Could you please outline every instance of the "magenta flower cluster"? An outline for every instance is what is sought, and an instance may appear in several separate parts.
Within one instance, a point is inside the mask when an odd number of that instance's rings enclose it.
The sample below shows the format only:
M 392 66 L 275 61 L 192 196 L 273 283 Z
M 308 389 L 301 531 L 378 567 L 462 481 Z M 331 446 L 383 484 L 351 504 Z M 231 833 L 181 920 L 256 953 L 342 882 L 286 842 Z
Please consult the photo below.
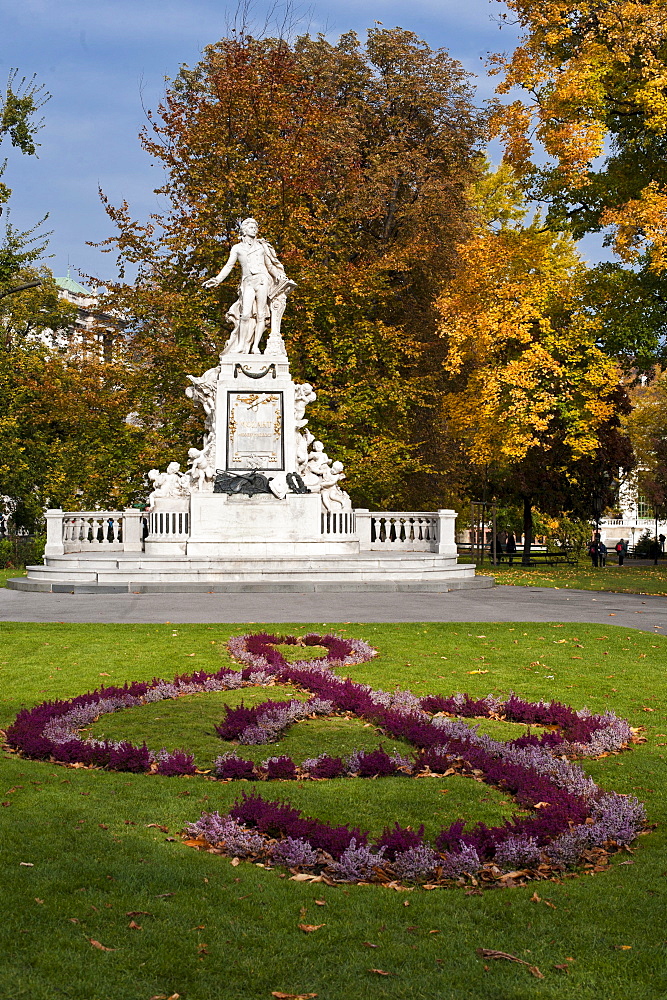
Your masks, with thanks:
M 515 816 L 497 828 L 478 823 L 469 830 L 462 819 L 439 832 L 432 845 L 425 842 L 422 829 L 387 828 L 373 844 L 365 832 L 306 817 L 288 803 L 267 801 L 255 792 L 235 803 L 227 817 L 205 812 L 189 831 L 236 856 L 275 858 L 275 862 L 325 870 L 341 881 L 369 880 L 388 870 L 401 879 L 457 878 L 490 864 L 509 870 L 545 862 L 557 866 L 573 864 L 588 850 L 613 842 L 627 845 L 645 822 L 644 807 L 633 797 L 604 792 L 565 755 L 598 753 L 622 747 L 632 735 L 628 724 L 611 713 L 599 717 L 556 703 L 529 703 L 513 695 L 504 703 L 491 696 L 477 701 L 467 696 L 417 698 L 410 692 L 384 692 L 333 674 L 332 669 L 371 659 L 376 651 L 361 641 L 312 634 L 300 640 L 263 633 L 231 639 L 227 648 L 244 664 L 241 671 L 224 668 L 213 674 L 200 672 L 168 682 L 157 680 L 109 687 L 66 701 L 47 702 L 20 713 L 7 731 L 8 744 L 28 757 L 99 766 L 125 771 L 192 774 L 196 767 L 188 751 L 151 753 L 146 746 L 81 738 L 80 731 L 106 712 L 194 693 L 279 682 L 294 684 L 312 696 L 308 701 L 274 702 L 228 710 L 217 731 L 226 738 L 245 738 L 246 743 L 268 743 L 295 721 L 319 711 L 353 714 L 414 747 L 413 758 L 377 751 L 357 751 L 346 759 L 324 755 L 297 766 L 289 757 L 271 757 L 260 766 L 230 753 L 216 760 L 217 777 L 291 779 L 305 773 L 316 779 L 354 774 L 371 777 L 404 771 L 443 773 L 453 765 L 512 795 L 531 816 Z M 559 731 L 503 743 L 478 733 L 459 720 L 442 715 L 489 716 L 557 727 Z M 326 646 L 327 656 L 289 663 L 275 646 L 299 643 Z
M 387 829 L 376 843 L 369 843 L 367 834 L 344 827 L 331 827 L 305 817 L 287 803 L 267 801 L 257 794 L 245 796 L 230 809 L 230 816 L 249 829 L 257 829 L 266 836 L 265 855 L 271 857 L 270 843 L 290 837 L 326 853 L 331 860 L 328 870 L 341 880 L 364 880 L 388 865 L 398 877 L 413 878 L 439 876 L 455 878 L 491 864 L 506 870 L 545 863 L 557 865 L 574 864 L 586 850 L 613 842 L 623 845 L 640 830 L 645 818 L 644 808 L 634 797 L 603 793 L 583 771 L 564 756 L 563 749 L 590 752 L 592 747 L 619 748 L 632 736 L 629 725 L 611 714 L 595 716 L 555 703 L 527 703 L 513 694 L 504 704 L 491 696 L 477 701 L 463 694 L 447 699 L 435 696 L 418 701 L 407 697 L 393 698 L 372 688 L 334 675 L 322 663 L 288 663 L 271 646 L 277 637 L 265 635 L 234 640 L 247 665 L 275 667 L 278 677 L 331 702 L 337 712 L 351 712 L 416 748 L 414 771 L 444 773 L 453 764 L 514 796 L 521 807 L 534 810 L 532 816 L 517 816 L 494 828 L 480 822 L 469 830 L 462 819 L 441 830 L 432 846 L 424 843 L 423 830 Z M 549 733 L 559 740 L 525 737 L 506 743 L 479 734 L 459 721 L 432 715 L 443 712 L 468 716 L 493 716 L 563 728 L 564 735 Z M 346 772 L 342 758 L 325 757 L 307 763 L 313 776 L 337 777 Z M 315 823 L 313 838 L 308 824 Z
M 90 725 L 103 715 L 131 707 L 203 692 L 228 690 L 273 680 L 269 674 L 262 681 L 243 679 L 239 671 L 225 667 L 214 673 L 199 672 L 177 676 L 170 682 L 155 678 L 149 682 L 133 682 L 122 687 L 110 686 L 67 700 L 51 701 L 21 711 L 6 732 L 8 745 L 30 758 L 51 759 L 64 763 L 80 763 L 119 771 L 154 772 L 167 776 L 192 774 L 196 771 L 193 755 L 185 750 L 151 752 L 145 744 L 136 746 L 127 741 L 116 742 L 82 738 L 80 730 Z
M 49 701 L 21 711 L 6 732 L 8 745 L 30 758 L 103 767 L 112 770 L 136 772 L 155 772 L 167 776 L 193 774 L 196 770 L 193 755 L 185 750 L 151 752 L 146 745 L 136 746 L 127 741 L 114 742 L 83 738 L 79 732 L 97 720 L 100 716 L 127 708 L 203 692 L 229 690 L 272 683 L 279 669 L 287 663 L 273 644 L 280 642 L 296 645 L 298 640 L 292 637 L 280 638 L 263 634 L 230 641 L 229 646 L 234 655 L 247 665 L 240 671 L 225 666 L 213 674 L 201 671 L 188 675 L 177 675 L 171 682 L 155 678 L 149 682 L 133 682 L 122 687 L 110 686 L 67 700 Z M 263 713 L 250 712 L 246 742 L 264 743 L 276 738 L 289 725 L 298 718 L 305 705 L 307 715 L 319 712 L 329 713 L 332 707 L 315 698 L 307 702 L 265 703 Z M 323 645 L 329 652 L 315 661 L 320 667 L 342 666 L 364 661 L 376 655 L 376 650 L 359 640 L 345 640 L 335 636 L 306 635 L 302 641 L 305 646 Z M 253 727 L 256 731 L 256 739 L 250 735 Z M 244 777 L 249 775 L 240 773 L 229 776 Z M 301 662 L 306 667 L 311 661 Z
M 470 695 L 458 693 L 452 696 L 430 695 L 421 699 L 420 707 L 429 714 L 441 713 L 468 718 L 479 717 L 494 718 L 512 722 L 558 727 L 558 732 L 546 732 L 540 736 L 530 734 L 513 741 L 514 746 L 540 746 L 579 756 L 593 756 L 621 749 L 631 739 L 632 731 L 626 720 L 620 719 L 611 711 L 601 715 L 594 715 L 583 709 L 579 711 L 556 701 L 533 703 L 524 700 L 512 692 L 504 703 L 491 695 L 481 699 L 474 699 Z

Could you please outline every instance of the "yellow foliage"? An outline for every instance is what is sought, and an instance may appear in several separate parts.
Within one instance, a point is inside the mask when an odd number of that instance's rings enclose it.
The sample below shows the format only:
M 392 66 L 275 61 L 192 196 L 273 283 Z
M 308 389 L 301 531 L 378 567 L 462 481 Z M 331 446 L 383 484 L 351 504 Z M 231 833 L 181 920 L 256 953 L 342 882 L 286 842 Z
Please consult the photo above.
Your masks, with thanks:
M 654 270 L 661 272 L 667 271 L 667 192 L 660 191 L 656 183 L 652 181 L 641 193 L 640 198 L 630 200 L 619 209 L 608 208 L 601 217 L 602 224 L 614 228 L 614 247 L 619 256 L 627 262 L 636 262 L 644 251 L 650 247 L 652 266 Z
M 460 264 L 457 276 L 443 291 L 436 305 L 441 318 L 440 335 L 447 343 L 443 364 L 452 388 L 442 399 L 443 420 L 449 435 L 461 443 L 470 461 L 479 465 L 494 461 L 509 465 L 521 461 L 531 447 L 546 447 L 557 422 L 560 436 L 575 458 L 594 452 L 598 445 L 597 430 L 614 414 L 613 393 L 618 383 L 617 367 L 596 345 L 597 323 L 582 310 L 579 300 L 586 272 L 568 239 L 543 230 L 537 222 L 526 228 L 506 226 L 496 231 L 482 225 L 459 250 Z
M 622 259 L 635 260 L 640 248 L 648 251 L 655 270 L 664 270 L 667 259 L 667 180 L 664 174 L 664 137 L 667 133 L 667 0 L 505 0 L 525 34 L 513 54 L 493 57 L 494 72 L 503 75 L 497 93 L 506 94 L 518 87 L 525 93 L 522 101 L 496 105 L 491 127 L 504 141 L 507 157 L 519 172 L 534 174 L 536 168 L 530 161 L 532 140 L 540 141 L 556 165 L 541 188 L 548 197 L 567 191 L 569 203 L 577 209 L 577 201 L 601 223 L 615 228 L 615 246 Z M 602 171 L 596 161 L 610 146 L 613 152 Z M 594 182 L 600 174 L 606 177 L 602 187 Z M 611 176 L 609 163 L 619 166 Z

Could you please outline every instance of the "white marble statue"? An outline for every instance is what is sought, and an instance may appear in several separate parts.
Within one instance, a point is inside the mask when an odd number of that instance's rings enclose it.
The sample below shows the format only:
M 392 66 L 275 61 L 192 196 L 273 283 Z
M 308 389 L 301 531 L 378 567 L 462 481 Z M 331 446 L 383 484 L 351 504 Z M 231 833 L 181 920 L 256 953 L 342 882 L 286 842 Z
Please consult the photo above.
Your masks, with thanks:
M 190 448 L 188 451 L 188 460 L 190 481 L 192 488 L 196 489 L 201 492 L 205 491 L 212 492 L 215 475 L 215 469 L 211 466 L 207 449 Z
M 155 469 L 149 470 L 148 477 L 155 487 L 149 496 L 149 507 L 157 499 L 167 498 L 172 499 L 178 499 L 189 496 L 191 491 L 189 475 L 180 473 L 180 463 L 172 462 L 167 467 L 166 473 L 161 473 Z
M 311 450 L 308 457 L 308 468 L 310 472 L 317 476 L 324 476 L 324 468 L 332 463 L 324 450 L 324 446 L 322 442 L 317 440 L 312 443 Z
M 327 511 L 336 512 L 352 509 L 351 499 L 347 493 L 339 487 L 339 482 L 346 478 L 343 463 L 336 461 L 329 467 L 325 465 L 322 477 L 322 484 L 319 490 L 323 506 Z
M 302 477 L 308 471 L 308 448 L 314 440 L 314 436 L 307 428 L 308 420 L 305 416 L 306 406 L 318 397 L 309 383 L 295 384 L 294 410 L 295 414 L 296 458 L 296 470 Z
M 214 288 L 221 284 L 230 273 L 236 263 L 240 264 L 242 273 L 238 298 L 224 317 L 234 328 L 221 354 L 236 353 L 260 353 L 260 341 L 270 322 L 271 328 L 265 354 L 284 354 L 285 350 L 280 331 L 281 320 L 285 309 L 287 293 L 297 286 L 286 275 L 283 267 L 271 245 L 265 240 L 258 238 L 258 225 L 255 219 L 249 217 L 240 224 L 241 240 L 233 247 L 226 263 L 218 274 L 204 282 L 204 288 Z

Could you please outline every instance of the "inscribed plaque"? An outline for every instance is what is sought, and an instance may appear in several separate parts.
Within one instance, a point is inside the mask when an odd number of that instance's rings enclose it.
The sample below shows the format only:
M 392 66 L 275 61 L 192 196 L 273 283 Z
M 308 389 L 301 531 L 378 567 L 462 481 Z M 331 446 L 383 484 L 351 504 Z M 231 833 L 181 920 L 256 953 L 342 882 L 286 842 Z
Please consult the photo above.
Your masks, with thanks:
M 227 470 L 248 470 L 253 468 L 271 470 L 280 470 L 284 469 L 283 444 L 283 392 L 248 392 L 228 392 Z

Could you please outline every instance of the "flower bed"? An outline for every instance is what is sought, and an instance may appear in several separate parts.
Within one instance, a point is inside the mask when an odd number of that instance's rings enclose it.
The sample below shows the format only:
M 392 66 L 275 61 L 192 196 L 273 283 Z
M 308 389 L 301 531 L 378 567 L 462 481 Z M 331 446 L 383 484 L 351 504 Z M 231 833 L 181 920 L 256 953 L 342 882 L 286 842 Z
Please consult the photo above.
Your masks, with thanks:
M 328 650 L 326 656 L 295 662 L 293 666 L 306 669 L 313 664 L 328 668 L 345 666 L 372 658 L 377 652 L 360 640 L 345 640 L 335 636 L 306 635 L 303 639 L 258 635 L 229 640 L 230 651 L 247 665 L 240 671 L 225 666 L 213 674 L 201 671 L 188 675 L 177 675 L 171 683 L 155 677 L 151 682 L 133 682 L 122 687 L 110 686 L 67 700 L 48 702 L 21 711 L 6 732 L 7 746 L 31 758 L 135 772 L 155 772 L 170 776 L 196 773 L 193 755 L 186 750 L 151 752 L 146 745 L 136 746 L 127 741 L 116 742 L 82 738 L 79 731 L 104 715 L 128 708 L 194 694 L 275 684 L 281 666 L 287 663 L 273 645 L 280 642 L 307 647 L 322 645 Z M 329 712 L 332 706 L 314 697 L 308 702 L 266 702 L 259 710 L 245 709 L 252 721 L 246 742 L 262 743 L 278 738 L 285 728 L 298 719 Z
M 527 817 L 514 817 L 498 828 L 479 823 L 469 830 L 462 819 L 439 832 L 432 845 L 425 842 L 422 831 L 388 827 L 374 843 L 364 832 L 306 817 L 287 803 L 266 800 L 256 792 L 237 801 L 226 817 L 207 812 L 187 830 L 193 846 L 288 867 L 335 881 L 389 881 L 403 879 L 440 883 L 467 875 L 496 880 L 514 869 L 523 877 L 543 877 L 584 857 L 598 861 L 635 838 L 644 821 L 644 809 L 636 798 L 603 792 L 567 755 L 594 755 L 620 750 L 633 739 L 630 725 L 610 713 L 598 717 L 557 703 L 529 703 L 513 695 L 503 703 L 491 696 L 478 701 L 467 695 L 417 697 L 410 692 L 384 692 L 336 675 L 331 670 L 370 659 L 376 652 L 362 642 L 312 634 L 300 639 L 263 634 L 232 638 L 227 648 L 244 665 L 241 671 L 224 668 L 214 674 L 199 673 L 175 678 L 171 684 L 159 680 L 107 688 L 67 701 L 46 703 L 20 713 L 6 734 L 9 746 L 29 757 L 133 771 L 156 771 L 165 775 L 194 773 L 193 756 L 185 751 L 152 753 L 146 746 L 81 739 L 78 731 L 106 712 L 198 692 L 280 682 L 291 683 L 314 696 L 309 701 L 267 702 L 252 708 L 229 709 L 217 730 L 222 736 L 262 744 L 278 738 L 291 723 L 314 714 L 352 714 L 415 748 L 412 757 L 360 751 L 345 759 L 325 755 L 298 765 L 288 757 L 272 757 L 258 765 L 229 753 L 216 760 L 216 776 L 221 779 L 292 780 L 296 777 L 321 778 L 459 773 L 478 778 L 514 796 L 520 807 L 534 811 Z M 519 721 L 554 727 L 540 737 L 529 735 L 504 743 L 478 733 L 459 720 L 441 713 Z M 289 663 L 276 648 L 276 644 L 325 645 L 327 656 Z

